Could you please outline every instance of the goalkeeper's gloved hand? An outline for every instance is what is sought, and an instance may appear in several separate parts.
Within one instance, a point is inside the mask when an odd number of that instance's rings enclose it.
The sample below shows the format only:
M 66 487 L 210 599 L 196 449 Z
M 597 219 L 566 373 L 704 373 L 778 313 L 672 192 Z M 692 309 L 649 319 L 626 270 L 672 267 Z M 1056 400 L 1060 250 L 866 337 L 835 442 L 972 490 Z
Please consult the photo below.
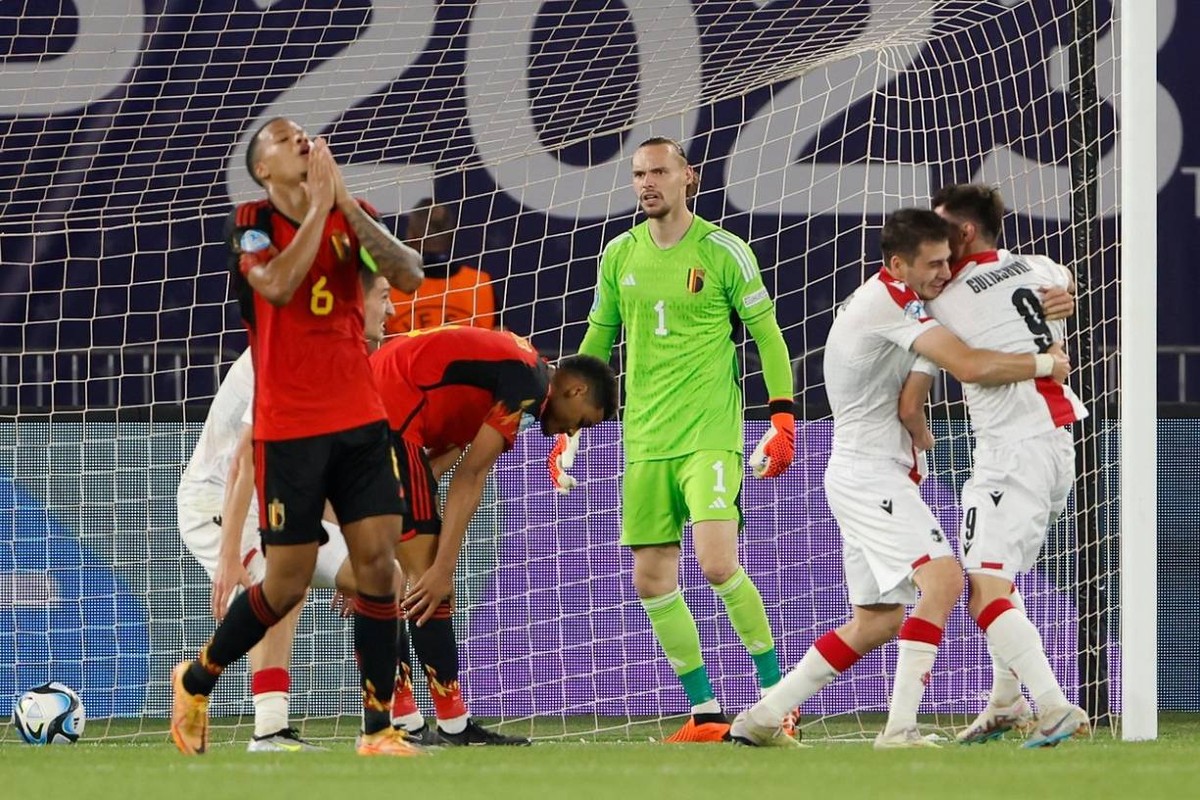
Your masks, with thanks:
M 573 466 L 579 443 L 579 432 L 572 435 L 560 434 L 556 436 L 555 442 L 549 454 L 548 465 L 550 477 L 557 493 L 565 495 L 577 485 L 577 480 L 566 472 Z
M 755 476 L 761 478 L 779 476 L 787 470 L 794 457 L 794 442 L 795 438 L 793 401 L 789 399 L 770 400 L 769 408 L 771 412 L 771 426 L 758 443 L 750 459 L 750 465 Z

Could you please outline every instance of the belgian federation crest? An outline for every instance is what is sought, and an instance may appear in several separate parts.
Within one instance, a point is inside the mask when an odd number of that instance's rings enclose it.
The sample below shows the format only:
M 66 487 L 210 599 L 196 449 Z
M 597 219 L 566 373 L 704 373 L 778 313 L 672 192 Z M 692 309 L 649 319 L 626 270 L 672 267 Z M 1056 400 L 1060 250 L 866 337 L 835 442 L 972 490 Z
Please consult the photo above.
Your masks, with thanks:
M 698 268 L 693 268 L 688 270 L 687 285 L 689 292 L 694 293 L 698 293 L 703 289 L 705 270 Z
M 344 263 L 350 255 L 351 247 L 351 243 L 349 235 L 344 231 L 339 230 L 332 233 L 330 237 L 330 244 L 336 258 L 339 263 Z
M 268 506 L 268 521 L 269 529 L 274 532 L 278 532 L 284 529 L 286 518 L 285 506 L 281 500 L 274 498 Z

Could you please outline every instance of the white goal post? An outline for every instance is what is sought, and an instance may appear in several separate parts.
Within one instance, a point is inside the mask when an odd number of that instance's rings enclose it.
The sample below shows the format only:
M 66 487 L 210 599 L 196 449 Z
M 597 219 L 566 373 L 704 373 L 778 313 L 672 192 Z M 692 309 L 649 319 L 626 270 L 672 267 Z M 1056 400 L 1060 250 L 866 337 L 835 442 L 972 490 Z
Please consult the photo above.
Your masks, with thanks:
M 1157 306 L 1157 96 L 1158 5 L 1121 0 L 1122 39 L 1121 44 L 1121 264 L 1137 264 L 1137 279 L 1121 281 L 1121 448 L 1120 453 L 1121 519 L 1121 580 L 1124 587 L 1136 586 L 1138 590 L 1124 593 L 1121 608 L 1122 687 L 1123 709 L 1121 735 L 1126 741 L 1158 738 L 1158 576 L 1156 352 Z

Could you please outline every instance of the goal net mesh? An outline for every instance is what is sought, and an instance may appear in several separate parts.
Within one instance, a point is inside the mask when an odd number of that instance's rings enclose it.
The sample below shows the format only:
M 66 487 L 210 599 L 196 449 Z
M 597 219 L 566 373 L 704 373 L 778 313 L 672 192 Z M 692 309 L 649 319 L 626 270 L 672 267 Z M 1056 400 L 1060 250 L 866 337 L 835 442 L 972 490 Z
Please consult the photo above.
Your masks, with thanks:
M 636 144 L 652 134 L 679 138 L 702 176 L 695 211 L 747 240 L 756 254 L 793 359 L 799 411 L 796 463 L 782 479 L 744 482 L 741 559 L 763 594 L 785 672 L 820 634 L 848 618 L 838 532 L 820 485 L 832 438 L 820 358 L 835 306 L 879 266 L 878 232 L 887 211 L 927 202 L 943 183 L 973 181 L 999 185 L 1010 207 L 1001 244 L 1017 252 L 1048 254 L 1087 277 L 1071 345 L 1090 345 L 1096 376 L 1085 478 L 1096 488 L 1052 529 L 1036 570 L 1017 581 L 1069 698 L 1081 698 L 1079 615 L 1095 613 L 1107 667 L 1117 677 L 1116 587 L 1081 613 L 1080 589 L 1115 579 L 1115 439 L 1104 411 L 1116 400 L 1116 11 L 1102 0 L 1084 26 L 1068 0 L 839 0 L 762 4 L 674 0 L 355 3 L 273 2 L 204 5 L 123 1 L 25 10 L 0 65 L 0 154 L 20 168 L 1 177 L 0 252 L 0 715 L 24 689 L 54 679 L 77 688 L 89 713 L 88 737 L 161 736 L 170 705 L 169 668 L 195 652 L 213 630 L 207 577 L 179 541 L 174 493 L 221 375 L 247 342 L 229 292 L 220 227 L 232 204 L 259 196 L 243 165 L 247 137 L 270 117 L 287 116 L 328 139 L 354 193 L 371 201 L 401 235 L 406 213 L 424 196 L 457 210 L 453 261 L 479 267 L 495 292 L 501 322 L 552 358 L 574 352 L 583 334 L 602 244 L 638 221 L 628 162 Z M 472 713 L 537 737 L 661 738 L 681 722 L 689 703 L 657 645 L 631 584 L 631 554 L 618 546 L 622 460 L 619 422 L 584 432 L 572 495 L 554 495 L 544 467 L 550 441 L 527 432 L 498 464 L 469 533 L 456 581 L 463 687 Z M 314 592 L 302 618 L 292 664 L 292 719 L 313 736 L 351 736 L 360 700 L 348 626 L 328 609 L 328 593 Z M 983 638 L 960 607 L 953 614 L 921 708 L 933 729 L 949 735 L 984 705 L 991 669 Z M 802 707 L 806 736 L 857 739 L 873 735 L 887 706 L 895 644 L 873 653 Z M 753 666 L 698 568 L 686 535 L 680 575 L 719 700 L 733 713 L 757 699 Z M 944 379 L 935 389 L 933 470 L 921 490 L 952 539 L 958 535 L 958 491 L 969 473 L 971 442 L 958 387 Z M 246 740 L 253 722 L 244 661 L 227 672 L 212 701 L 215 741 Z M 741 344 L 749 448 L 765 429 L 765 390 L 753 342 Z M 1095 102 L 1077 107 L 1069 88 L 1081 28 L 1095 28 Z M 1074 166 L 1086 143 L 1095 151 L 1095 204 L 1081 216 Z M 1086 575 L 1079 569 L 1085 539 L 1100 557 Z M 1086 141 L 1071 140 L 1072 121 L 1084 119 Z

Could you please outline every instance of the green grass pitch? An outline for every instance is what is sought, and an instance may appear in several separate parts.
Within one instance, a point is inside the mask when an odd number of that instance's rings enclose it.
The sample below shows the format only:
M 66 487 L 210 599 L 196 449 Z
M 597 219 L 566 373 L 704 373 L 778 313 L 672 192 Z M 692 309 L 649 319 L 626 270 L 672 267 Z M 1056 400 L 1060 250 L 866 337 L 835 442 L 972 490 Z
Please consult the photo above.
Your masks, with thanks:
M 251 800 L 312 798 L 357 800 L 403 797 L 496 800 L 680 798 L 919 798 L 923 800 L 979 798 L 1183 798 L 1200 796 L 1200 715 L 1162 715 L 1158 742 L 1123 743 L 1106 731 L 1089 740 L 1070 741 L 1052 750 L 1023 750 L 1014 738 L 968 748 L 947 743 L 943 750 L 875 752 L 866 742 L 823 741 L 806 750 L 756 749 L 725 745 L 663 745 L 649 740 L 645 732 L 660 730 L 658 725 L 580 741 L 540 741 L 530 748 L 442 749 L 427 757 L 407 759 L 361 758 L 354 755 L 347 723 L 339 724 L 328 753 L 247 754 L 241 741 L 217 744 L 202 758 L 182 758 L 160 730 L 147 732 L 145 723 L 98 723 L 108 736 L 141 729 L 134 738 L 82 741 L 74 747 L 31 747 L 16 743 L 9 728 L 0 743 L 0 798 L 52 797 L 91 800 L 158 798 L 169 800 L 244 798 Z M 554 733 L 562 733 L 562 722 L 555 721 Z

